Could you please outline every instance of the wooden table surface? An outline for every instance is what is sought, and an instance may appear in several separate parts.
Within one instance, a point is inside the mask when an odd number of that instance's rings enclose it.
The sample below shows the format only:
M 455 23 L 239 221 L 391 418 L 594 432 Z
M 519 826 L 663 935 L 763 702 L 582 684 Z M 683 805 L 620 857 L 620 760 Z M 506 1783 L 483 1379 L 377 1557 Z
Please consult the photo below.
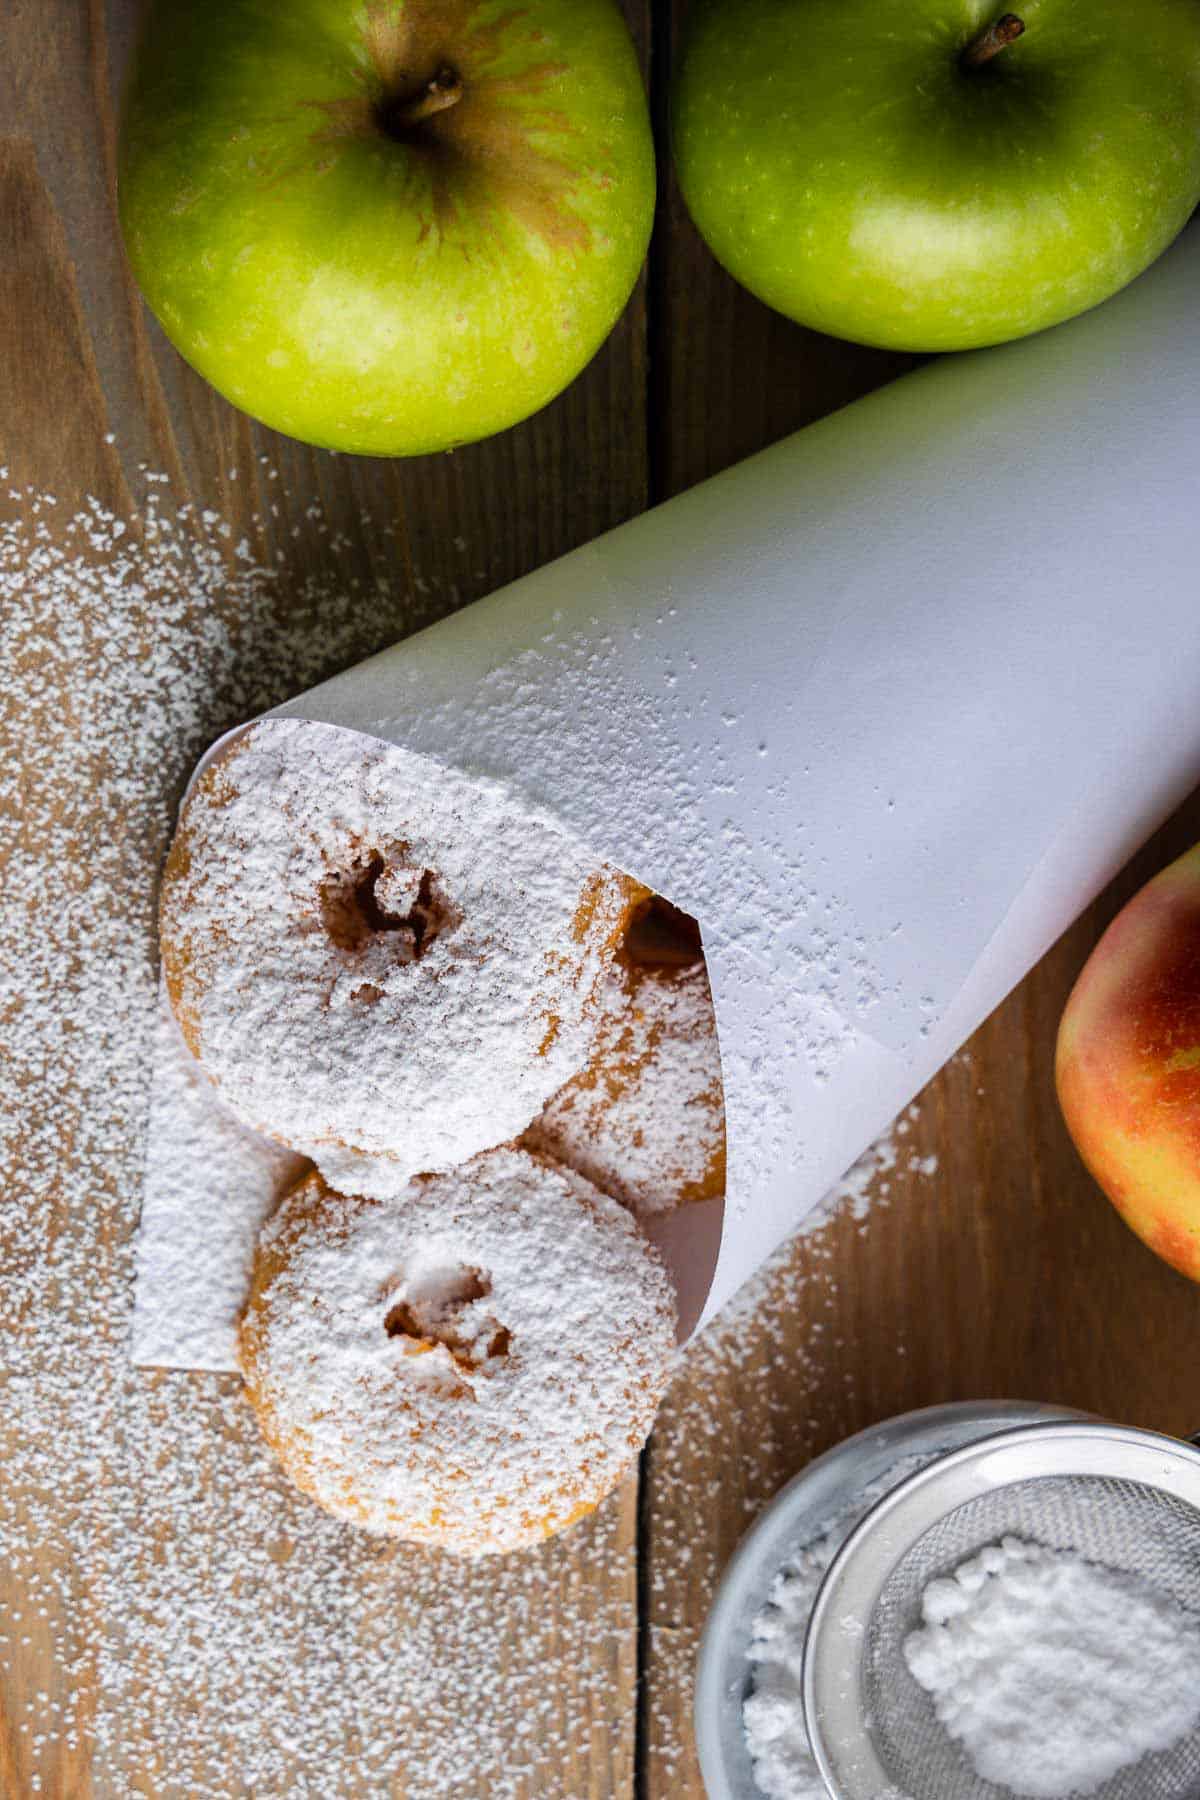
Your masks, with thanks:
M 1039 1397 L 1177 1433 L 1200 1426 L 1198 1295 L 1129 1236 L 1079 1167 L 1058 1118 L 1051 1081 L 1055 1025 L 1074 974 L 1111 913 L 1154 868 L 1200 833 L 1194 802 L 1049 955 L 924 1094 L 888 1192 L 863 1224 L 845 1215 L 780 1256 L 753 1309 L 691 1350 L 639 1471 L 598 1516 L 543 1553 L 479 1572 L 332 1528 L 320 1539 L 336 1590 L 366 1614 L 395 1605 L 438 1662 L 441 1712 L 404 1680 L 347 1696 L 345 1736 L 316 1746 L 308 1712 L 332 1703 L 302 1686 L 312 1593 L 300 1575 L 261 1585 L 254 1638 L 228 1637 L 229 1698 L 220 1701 L 138 1661 L 131 1619 L 176 1549 L 119 1498 L 120 1457 L 55 1435 L 53 1396 L 20 1436 L 0 1411 L 5 1522 L 40 1507 L 45 1545 L 1 1557 L 0 1787 L 5 1795 L 389 1794 L 474 1797 L 700 1796 L 688 1711 L 697 1637 L 719 1572 L 752 1516 L 807 1459 L 846 1434 L 904 1408 L 972 1396 Z M 135 20 L 134 0 L 7 0 L 0 65 L 0 460 L 9 470 L 8 518 L 51 490 L 64 517 L 93 495 L 138 531 L 150 472 L 165 473 L 173 503 L 211 510 L 275 573 L 261 670 L 234 678 L 198 629 L 195 667 L 214 666 L 187 728 L 146 774 L 155 802 L 88 892 L 96 918 L 125 917 L 130 982 L 153 998 L 153 891 L 171 809 L 202 742 L 236 719 L 575 546 L 899 373 L 901 361 L 816 337 L 768 313 L 721 274 L 692 231 L 667 172 L 648 269 L 617 330 L 590 368 L 555 404 L 516 431 L 451 455 L 396 464 L 330 457 L 275 437 L 234 412 L 176 358 L 144 311 L 121 259 L 113 203 L 115 102 Z M 140 1147 L 135 1131 L 108 1148 L 89 1124 L 109 1102 L 105 1091 L 67 1091 L 51 1065 L 27 1071 L 25 1129 L 10 1133 L 0 1208 L 0 1271 L 26 1267 L 30 1243 L 89 1263 L 113 1313 L 95 1328 L 103 1379 L 149 1421 L 172 1393 L 122 1360 Z M 196 1440 L 188 1595 L 225 1605 L 215 1584 L 241 1483 L 262 1482 L 262 1465 L 233 1380 L 194 1376 L 211 1416 L 212 1455 Z M 52 717 L 85 706 L 107 620 L 88 589 L 56 650 L 18 644 L 45 672 L 2 748 L 17 765 Z M 26 1465 L 34 1453 L 61 1463 L 64 1496 L 86 1478 L 99 1533 L 122 1532 L 125 1576 L 103 1579 Z M 269 1649 L 297 1645 L 271 1662 L 277 1710 L 296 1681 L 295 1734 L 273 1776 L 246 1760 L 246 1721 Z M 681 12 L 628 0 L 658 122 Z M 41 852 L 47 880 L 91 857 L 104 819 L 65 803 Z M 54 1180 L 31 1180 L 32 1137 L 49 1118 L 60 1152 Z M 28 1630 L 12 1626 L 38 1569 L 58 1598 Z M 281 1539 L 306 1542 L 302 1500 L 272 1488 Z M 234 643 L 260 643 L 237 613 L 245 586 L 216 603 Z M 363 601 L 334 631 L 322 609 L 332 584 Z M 78 1322 L 87 1300 L 76 1292 L 39 1300 Z M 373 1736 L 392 1747 L 384 1778 L 363 1747 Z M 458 1615 L 488 1620 L 486 1637 L 453 1626 Z M 95 1209 L 117 1194 L 103 1229 Z

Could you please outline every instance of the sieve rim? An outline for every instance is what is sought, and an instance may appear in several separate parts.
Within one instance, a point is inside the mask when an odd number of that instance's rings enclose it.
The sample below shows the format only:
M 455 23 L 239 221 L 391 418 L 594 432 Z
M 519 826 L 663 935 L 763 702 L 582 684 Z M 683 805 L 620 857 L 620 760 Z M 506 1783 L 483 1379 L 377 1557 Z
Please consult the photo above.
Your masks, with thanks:
M 749 1655 L 755 1619 L 768 1602 L 774 1580 L 793 1555 L 829 1528 L 854 1494 L 872 1483 L 886 1480 L 895 1467 L 909 1457 L 940 1456 L 961 1445 L 1015 1426 L 1089 1416 L 1061 1405 L 1019 1400 L 948 1401 L 886 1417 L 837 1442 L 806 1464 L 774 1495 L 742 1538 L 725 1567 L 710 1608 L 698 1654 L 692 1714 L 701 1775 L 709 1800 L 761 1800 L 745 1735 L 743 1706 L 754 1679 Z
M 1200 1522 L 1200 1451 L 1194 1443 L 1135 1427 L 1080 1418 L 1066 1423 L 1056 1421 L 1003 1429 L 946 1454 L 903 1480 L 879 1502 L 848 1536 L 825 1574 L 809 1621 L 803 1658 L 802 1703 L 812 1754 L 832 1800 L 873 1800 L 895 1790 L 894 1780 L 880 1760 L 861 1703 L 862 1630 L 845 1628 L 844 1621 L 869 1619 L 896 1564 L 923 1535 L 960 1506 L 1007 1485 L 1045 1478 L 1089 1477 L 1132 1481 L 1189 1504 Z

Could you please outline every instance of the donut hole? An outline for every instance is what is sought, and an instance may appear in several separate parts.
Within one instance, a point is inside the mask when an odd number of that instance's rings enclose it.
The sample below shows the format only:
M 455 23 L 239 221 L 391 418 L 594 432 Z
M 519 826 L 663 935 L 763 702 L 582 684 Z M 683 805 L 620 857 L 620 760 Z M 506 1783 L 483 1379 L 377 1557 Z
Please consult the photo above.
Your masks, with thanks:
M 329 875 L 320 887 L 320 912 L 326 933 L 337 948 L 350 954 L 364 950 L 372 941 L 389 934 L 396 939 L 401 961 L 417 962 L 441 933 L 457 920 L 434 870 L 406 863 L 407 845 L 400 845 L 391 857 L 377 850 L 360 853 L 346 869 Z M 365 999 L 379 997 L 365 989 L 360 992 Z
M 405 1340 L 404 1354 L 417 1356 L 442 1346 L 462 1372 L 473 1372 L 488 1362 L 509 1356 L 512 1334 L 482 1304 L 493 1291 L 489 1276 L 479 1268 L 462 1265 L 435 1265 L 411 1274 L 402 1283 L 403 1291 L 389 1303 L 382 1323 L 387 1337 Z M 396 1295 L 396 1283 L 391 1283 L 389 1295 Z
M 693 917 L 657 895 L 651 895 L 634 908 L 627 925 L 622 948 L 625 959 L 635 968 L 665 972 L 692 968 L 704 961 L 700 926 Z

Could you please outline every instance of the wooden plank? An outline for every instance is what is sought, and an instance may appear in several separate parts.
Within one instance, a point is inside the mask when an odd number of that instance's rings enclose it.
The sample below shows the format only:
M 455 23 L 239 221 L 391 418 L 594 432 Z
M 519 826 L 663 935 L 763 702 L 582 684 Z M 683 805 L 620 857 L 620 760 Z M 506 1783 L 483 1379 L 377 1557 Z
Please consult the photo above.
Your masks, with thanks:
M 0 542 L 28 547 L 30 582 L 5 589 L 11 631 L 0 729 L 25 766 L 2 790 L 15 939 L 30 946 L 28 993 L 4 996 L 10 1073 L 26 1077 L 27 1113 L 7 1135 L 0 1193 L 0 1326 L 6 1407 L 0 1431 L 0 1791 L 17 1796 L 302 1794 L 606 1796 L 633 1792 L 636 1666 L 636 1489 L 632 1480 L 596 1517 L 542 1555 L 471 1568 L 373 1541 L 323 1520 L 271 1470 L 233 1380 L 130 1372 L 125 1348 L 154 985 L 153 890 L 175 801 L 198 749 L 225 726 L 620 522 L 646 504 L 645 295 L 640 288 L 608 345 L 569 392 L 534 420 L 490 443 L 403 464 L 330 457 L 271 435 L 233 411 L 183 365 L 145 314 L 120 259 L 113 200 L 115 101 L 136 18 L 133 0 L 9 0 L 0 77 L 0 464 L 7 465 Z M 156 549 L 146 503 L 152 497 L 203 556 L 193 596 Z M 69 525 L 90 496 L 129 529 L 97 523 L 91 544 Z M 627 11 L 645 57 L 649 6 L 630 0 Z M 82 557 L 77 591 L 64 587 L 62 555 Z
M 643 1470 L 643 1792 L 649 1796 L 703 1797 L 691 1727 L 693 1669 L 700 1633 L 720 1572 L 747 1526 L 782 1484 L 812 1457 L 856 1429 L 904 1410 L 944 1400 L 997 1396 L 1059 1401 L 1123 1421 L 1187 1434 L 1200 1420 L 1193 1373 L 1200 1350 L 1200 1313 L 1194 1287 L 1161 1264 L 1128 1233 L 1081 1168 L 1059 1118 L 1051 1079 L 1055 1030 L 1070 984 L 1104 924 L 1141 881 L 1200 834 L 1200 799 L 1193 801 L 1016 991 L 926 1091 L 886 1197 L 862 1224 L 848 1216 L 781 1253 L 755 1307 L 694 1346 L 663 1410 Z M 656 259 L 666 301 L 659 298 L 650 348 L 658 398 L 655 470 L 660 494 L 678 491 L 894 376 L 904 361 L 820 338 L 766 312 L 718 269 L 690 225 L 676 188 L 669 185 Z M 905 1166 L 935 1156 L 935 1175 Z

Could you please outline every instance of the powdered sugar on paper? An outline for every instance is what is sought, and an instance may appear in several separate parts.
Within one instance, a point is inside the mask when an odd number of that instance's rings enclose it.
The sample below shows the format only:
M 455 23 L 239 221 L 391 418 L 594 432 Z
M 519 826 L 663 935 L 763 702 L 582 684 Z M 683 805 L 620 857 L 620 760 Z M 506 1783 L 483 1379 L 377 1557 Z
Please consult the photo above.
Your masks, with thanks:
M 286 1188 L 309 1167 L 304 1158 L 252 1132 L 222 1106 L 183 1041 L 163 995 L 153 1041 L 155 1074 L 147 1131 L 145 1190 L 152 1203 L 143 1206 L 138 1235 L 138 1273 L 132 1328 L 131 1356 L 135 1363 L 170 1368 L 228 1370 L 235 1366 L 236 1325 L 246 1301 L 256 1234 Z

